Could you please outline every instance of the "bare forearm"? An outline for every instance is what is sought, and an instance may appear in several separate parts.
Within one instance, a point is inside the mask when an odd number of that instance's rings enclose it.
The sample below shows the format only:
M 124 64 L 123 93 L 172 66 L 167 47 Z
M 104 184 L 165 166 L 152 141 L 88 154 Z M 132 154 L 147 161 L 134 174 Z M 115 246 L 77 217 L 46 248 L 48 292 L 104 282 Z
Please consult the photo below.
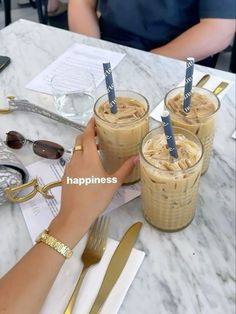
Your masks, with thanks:
M 194 57 L 197 60 L 201 60 L 222 50 L 229 45 L 231 41 L 235 31 L 235 20 L 204 19 L 198 24 L 194 26 L 176 38 L 166 45 L 159 48 L 153 49 L 152 52 L 163 55 L 183 60 L 190 56 Z
M 96 13 L 96 0 L 69 0 L 68 10 L 68 14 L 69 28 L 71 31 L 80 33 L 88 36 L 92 36 L 98 38 L 100 38 L 100 32 L 98 23 L 98 19 Z
M 100 184 L 84 186 L 73 185 L 67 184 L 66 179 L 68 177 L 102 177 L 106 177 L 110 176 L 103 167 L 97 151 L 97 147 L 95 137 L 95 120 L 93 117 L 89 122 L 83 134 L 77 135 L 75 145 L 82 145 L 83 150 L 74 152 L 69 163 L 66 166 L 62 182 L 61 208 L 59 213 L 49 226 L 49 234 L 73 249 L 78 242 L 87 231 L 94 221 L 103 211 L 108 205 L 111 200 L 114 193 L 127 176 L 133 169 L 137 161 L 137 156 L 130 157 L 113 175 L 118 179 L 117 184 Z M 6 274 L 0 281 L 0 314 L 34 314 L 38 313 L 59 271 L 65 260 L 63 256 L 52 248 L 43 243 L 39 243 L 32 248 L 20 261 L 17 265 Z
M 17 313 L 31 314 L 38 313 L 59 270 L 63 263 L 63 256 L 60 256 L 59 254 L 43 244 L 39 244 L 30 250 L 14 268 L 1 279 L 0 284 L 0 313 L 9 314 L 19 314 Z
M 42 243 L 38 243 L 16 264 L 17 265 L 0 280 L 0 314 L 17 314 L 21 313 L 28 314 L 38 314 L 49 291 L 59 271 L 65 260 L 65 258 L 50 247 Z M 59 240 L 73 248 L 77 242 L 82 236 L 78 230 L 78 227 L 74 228 L 71 224 L 63 227 L 64 222 L 57 219 L 50 225 L 50 233 Z

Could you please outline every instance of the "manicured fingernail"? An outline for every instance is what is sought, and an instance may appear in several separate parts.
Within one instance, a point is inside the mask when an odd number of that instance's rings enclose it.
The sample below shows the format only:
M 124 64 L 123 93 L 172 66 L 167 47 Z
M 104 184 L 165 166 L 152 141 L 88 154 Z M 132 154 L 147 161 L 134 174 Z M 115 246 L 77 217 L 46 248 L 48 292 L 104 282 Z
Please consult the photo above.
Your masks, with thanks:
M 135 165 L 138 164 L 140 159 L 139 160 L 139 155 L 138 155 L 133 158 L 133 162 Z

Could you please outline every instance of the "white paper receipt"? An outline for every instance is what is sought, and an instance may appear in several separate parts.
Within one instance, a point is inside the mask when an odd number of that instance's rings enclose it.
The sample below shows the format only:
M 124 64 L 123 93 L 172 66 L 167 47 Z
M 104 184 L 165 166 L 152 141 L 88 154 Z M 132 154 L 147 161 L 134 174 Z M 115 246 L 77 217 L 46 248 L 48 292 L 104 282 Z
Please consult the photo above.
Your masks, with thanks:
M 51 64 L 26 85 L 26 88 L 36 91 L 48 94 L 52 94 L 51 85 L 51 81 L 53 76 L 62 74 L 66 82 L 71 85 L 71 88 L 79 88 L 74 81 L 69 78 L 72 70 L 75 74 L 82 72 L 89 72 L 93 74 L 96 86 L 98 86 L 104 79 L 104 75 L 102 63 L 105 61 L 109 61 L 111 64 L 111 68 L 114 69 L 121 61 L 124 58 L 125 54 L 91 46 L 80 44 L 75 43 L 69 48 Z

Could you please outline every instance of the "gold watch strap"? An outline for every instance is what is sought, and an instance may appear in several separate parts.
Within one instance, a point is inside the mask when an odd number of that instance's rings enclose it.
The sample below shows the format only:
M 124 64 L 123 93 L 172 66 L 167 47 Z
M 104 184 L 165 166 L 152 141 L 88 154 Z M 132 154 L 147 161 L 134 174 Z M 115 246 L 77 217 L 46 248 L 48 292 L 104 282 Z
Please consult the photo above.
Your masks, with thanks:
M 37 237 L 36 242 L 37 243 L 43 242 L 45 244 L 49 246 L 62 255 L 66 258 L 70 258 L 74 252 L 66 245 L 49 234 L 49 230 L 47 229 L 46 229 Z

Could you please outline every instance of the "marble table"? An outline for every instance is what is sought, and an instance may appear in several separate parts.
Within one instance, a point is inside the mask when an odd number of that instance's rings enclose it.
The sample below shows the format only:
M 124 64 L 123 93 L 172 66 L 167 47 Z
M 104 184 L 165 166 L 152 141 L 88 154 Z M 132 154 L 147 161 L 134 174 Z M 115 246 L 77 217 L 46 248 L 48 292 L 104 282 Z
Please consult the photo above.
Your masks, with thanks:
M 209 171 L 201 178 L 199 195 L 195 218 L 189 227 L 177 233 L 163 233 L 150 226 L 143 218 L 138 198 L 111 213 L 112 221 L 110 236 L 117 240 L 132 222 L 142 220 L 144 224 L 136 247 L 146 251 L 146 257 L 120 309 L 119 314 L 212 314 L 233 314 L 235 309 L 235 146 L 235 142 L 231 137 L 235 124 L 235 86 L 224 97 L 218 117 L 218 123 Z M 14 95 L 53 110 L 52 97 L 25 89 L 26 84 L 74 42 L 87 44 L 126 53 L 126 56 L 113 73 L 117 88 L 133 89 L 142 93 L 149 99 L 151 108 L 157 105 L 169 89 L 173 87 L 184 78 L 186 63 L 140 51 L 23 20 L 20 20 L 0 31 L 0 54 L 9 56 L 12 60 L 11 65 L 0 74 L 0 103 L 8 95 Z M 0 276 L 10 269 L 32 245 L 25 223 L 18 205 L 6 204 L 0 207 Z M 72 145 L 77 131 L 51 120 L 31 114 L 15 113 L 0 116 L 0 134 L 2 138 L 7 130 L 15 129 L 34 139 L 47 137 L 68 147 Z M 18 152 L 18 156 L 26 165 L 39 159 L 32 152 L 32 147 L 28 146 Z M 197 69 L 235 81 L 235 76 L 229 73 L 196 66 Z

